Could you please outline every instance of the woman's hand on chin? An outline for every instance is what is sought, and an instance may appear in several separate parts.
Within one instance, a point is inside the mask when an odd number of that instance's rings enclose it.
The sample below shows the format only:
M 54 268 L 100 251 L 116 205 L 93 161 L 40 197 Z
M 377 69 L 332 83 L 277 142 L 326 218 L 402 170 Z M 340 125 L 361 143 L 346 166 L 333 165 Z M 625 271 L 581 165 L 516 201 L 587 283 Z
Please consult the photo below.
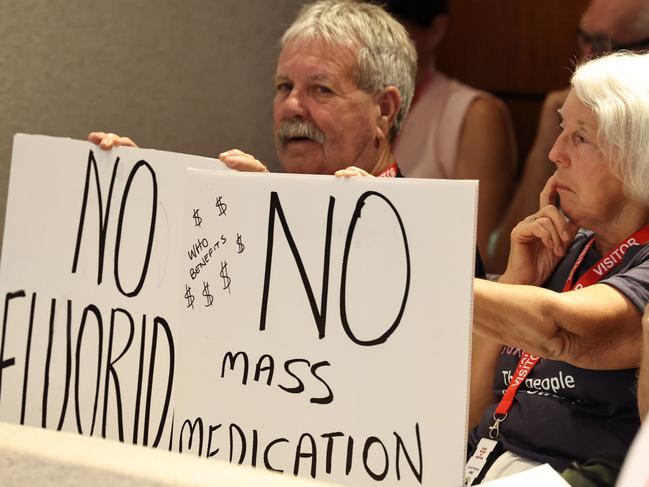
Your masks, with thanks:
M 552 202 L 556 199 L 555 180 L 553 175 L 548 181 L 541 195 L 541 209 L 522 221 L 512 230 L 511 239 L 510 253 L 506 271 L 501 277 L 500 282 L 535 285 L 541 285 L 549 276 L 559 262 L 563 258 L 568 247 L 579 229 L 577 225 L 568 220 L 565 216 Z

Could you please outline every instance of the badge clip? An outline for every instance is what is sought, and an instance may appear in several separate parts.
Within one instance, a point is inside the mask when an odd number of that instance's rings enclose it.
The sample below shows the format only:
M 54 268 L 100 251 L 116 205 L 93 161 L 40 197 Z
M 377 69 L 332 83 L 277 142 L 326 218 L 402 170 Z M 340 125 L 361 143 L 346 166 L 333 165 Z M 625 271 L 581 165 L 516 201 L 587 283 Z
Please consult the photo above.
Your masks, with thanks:
M 499 427 L 500 423 L 504 421 L 507 417 L 507 413 L 506 413 L 500 417 L 498 417 L 495 412 L 493 416 L 494 421 L 493 425 L 489 427 L 489 437 L 494 440 L 498 439 L 499 433 Z

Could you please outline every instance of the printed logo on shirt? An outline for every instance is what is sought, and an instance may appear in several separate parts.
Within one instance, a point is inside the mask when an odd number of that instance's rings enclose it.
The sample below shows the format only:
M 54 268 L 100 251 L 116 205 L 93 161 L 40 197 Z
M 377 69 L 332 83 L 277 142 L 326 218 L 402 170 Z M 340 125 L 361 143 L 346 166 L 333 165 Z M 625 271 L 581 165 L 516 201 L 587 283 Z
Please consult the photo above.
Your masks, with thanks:
M 552 392 L 555 394 L 562 390 L 573 389 L 576 387 L 574 376 L 559 371 L 557 375 L 549 377 L 537 378 L 526 378 L 524 382 L 526 388 L 532 391 Z M 503 370 L 502 373 L 504 384 L 506 388 L 512 380 L 513 372 L 510 370 Z

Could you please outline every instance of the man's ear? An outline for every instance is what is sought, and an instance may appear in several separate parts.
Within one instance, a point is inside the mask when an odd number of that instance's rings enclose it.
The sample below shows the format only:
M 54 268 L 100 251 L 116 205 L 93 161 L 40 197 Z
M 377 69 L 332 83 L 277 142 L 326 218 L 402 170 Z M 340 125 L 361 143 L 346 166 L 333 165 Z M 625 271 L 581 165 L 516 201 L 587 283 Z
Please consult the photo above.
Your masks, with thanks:
M 394 85 L 389 86 L 379 95 L 378 102 L 379 113 L 377 125 L 377 136 L 381 139 L 388 139 L 390 131 L 394 124 L 402 102 L 402 98 L 400 92 Z

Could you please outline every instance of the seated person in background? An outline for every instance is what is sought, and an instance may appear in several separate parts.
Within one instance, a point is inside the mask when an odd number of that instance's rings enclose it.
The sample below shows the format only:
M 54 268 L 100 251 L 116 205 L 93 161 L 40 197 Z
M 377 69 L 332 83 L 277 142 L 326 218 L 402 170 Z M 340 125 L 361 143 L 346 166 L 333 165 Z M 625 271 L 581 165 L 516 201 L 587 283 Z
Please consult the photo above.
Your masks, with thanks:
M 578 67 L 571 81 L 572 88 L 561 109 L 561 132 L 549 154 L 557 169 L 542 191 L 539 210 L 519 223 L 511 234 L 511 249 L 507 269 L 497 282 L 474 280 L 474 331 L 472 377 L 471 417 L 474 421 L 484 411 L 470 438 L 470 447 L 496 440 L 496 449 L 505 450 L 487 471 L 485 481 L 538 463 L 548 462 L 561 473 L 573 462 L 601 460 L 602 465 L 620 464 L 640 424 L 635 393 L 637 368 L 640 364 L 642 336 L 641 315 L 649 299 L 649 153 L 646 136 L 649 131 L 649 54 L 618 53 L 596 59 Z M 561 199 L 561 212 L 554 204 L 557 194 Z
M 494 270 L 503 270 L 506 264 L 509 252 L 509 239 L 511 231 L 519 221 L 536 210 L 538 205 L 537 197 L 554 171 L 554 166 L 548 158 L 548 153 L 559 133 L 560 118 L 557 111 L 565 101 L 569 88 L 548 93 L 541 110 L 535 140 L 524 164 L 522 177 L 500 227 L 492 261 Z M 578 33 L 578 43 L 582 60 L 599 56 L 605 53 L 620 50 L 640 50 L 649 48 L 649 0 L 592 0 L 581 18 Z
M 448 0 L 388 0 L 385 4 L 387 10 L 404 25 L 415 43 L 418 59 L 413 105 L 396 140 L 394 152 L 405 177 L 449 179 L 475 179 L 480 180 L 477 241 L 488 271 L 493 271 L 487 251 L 489 237 L 499 224 L 511 198 L 516 167 L 516 148 L 508 110 L 502 102 L 485 92 L 479 91 L 448 77 L 435 69 L 435 52 L 446 31 L 448 20 Z
M 416 68 L 416 53 L 405 29 L 380 7 L 366 3 L 341 0 L 323 0 L 304 7 L 294 22 L 283 35 L 275 79 L 276 93 L 273 106 L 274 131 L 278 159 L 285 172 L 309 174 L 332 174 L 350 166 L 354 167 L 341 175 L 355 174 L 381 176 L 395 176 L 400 174 L 392 150 L 394 140 L 408 111 L 413 93 Z M 237 149 L 222 153 L 219 157 L 230 168 L 243 171 L 268 171 L 262 162 Z M 92 132 L 87 139 L 105 149 L 117 145 L 135 145 L 131 139 L 101 132 Z M 478 255 L 476 261 L 476 276 L 484 275 Z

